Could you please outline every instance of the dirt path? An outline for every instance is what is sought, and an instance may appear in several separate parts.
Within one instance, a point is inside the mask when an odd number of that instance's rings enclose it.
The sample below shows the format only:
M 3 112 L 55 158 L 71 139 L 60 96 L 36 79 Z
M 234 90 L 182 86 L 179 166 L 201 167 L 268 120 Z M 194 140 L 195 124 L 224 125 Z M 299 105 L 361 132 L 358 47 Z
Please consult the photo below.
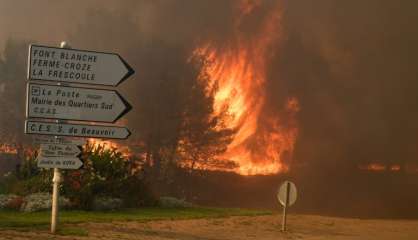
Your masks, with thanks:
M 402 220 L 371 220 L 349 219 L 304 215 L 293 215 L 289 217 L 289 232 L 285 233 L 280 232 L 280 216 L 275 215 L 271 216 L 245 217 L 236 217 L 217 219 L 184 220 L 168 221 L 157 221 L 145 223 L 129 222 L 101 223 L 93 223 L 78 225 L 78 227 L 83 227 L 89 230 L 89 237 L 81 237 L 63 236 L 55 237 L 45 232 L 0 231 L 0 239 L 29 239 L 33 240 L 56 239 L 108 239 L 129 240 L 133 239 L 150 240 L 172 240 L 176 239 L 189 240 L 231 240 L 262 239 L 268 240 L 287 239 L 310 240 L 322 239 L 339 240 L 365 240 L 367 239 L 390 240 L 394 239 L 399 240 L 405 239 L 410 240 L 418 239 L 418 220 L 414 221 Z

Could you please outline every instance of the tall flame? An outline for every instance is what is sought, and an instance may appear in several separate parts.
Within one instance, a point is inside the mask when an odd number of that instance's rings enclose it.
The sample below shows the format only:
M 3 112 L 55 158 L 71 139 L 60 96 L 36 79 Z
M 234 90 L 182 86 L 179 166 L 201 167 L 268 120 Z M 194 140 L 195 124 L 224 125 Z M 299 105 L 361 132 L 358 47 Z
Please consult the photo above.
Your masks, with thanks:
M 280 116 L 265 118 L 261 124 L 262 112 L 266 102 L 266 79 L 268 62 L 272 56 L 271 51 L 279 41 L 280 19 L 280 10 L 277 5 L 262 22 L 258 31 L 251 35 L 243 33 L 240 27 L 245 18 L 251 15 L 261 1 L 247 1 L 241 2 L 235 24 L 234 37 L 222 46 L 218 46 L 212 42 L 207 42 L 194 51 L 196 55 L 203 56 L 207 61 L 207 66 L 205 70 L 209 75 L 211 87 L 216 87 L 214 109 L 216 115 L 226 110 L 228 114 L 227 126 L 238 131 L 223 157 L 237 163 L 239 167 L 236 171 L 241 174 L 247 175 L 260 174 L 269 174 L 289 170 L 283 159 L 291 157 L 297 133 L 296 126 L 281 127 L 281 121 Z M 285 107 L 291 118 L 299 109 L 298 99 L 289 97 Z

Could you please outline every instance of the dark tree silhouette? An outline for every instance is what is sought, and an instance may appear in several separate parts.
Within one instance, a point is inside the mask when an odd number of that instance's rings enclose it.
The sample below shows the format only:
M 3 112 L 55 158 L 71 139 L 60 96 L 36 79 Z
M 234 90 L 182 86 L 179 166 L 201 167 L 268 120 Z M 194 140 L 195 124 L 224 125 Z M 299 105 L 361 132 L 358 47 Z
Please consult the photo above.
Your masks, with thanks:
M 9 39 L 5 45 L 5 49 L 0 58 L 0 136 L 1 142 L 16 146 L 18 153 L 17 155 L 20 161 L 24 157 L 23 146 L 25 142 L 24 133 L 25 105 L 26 93 L 26 64 L 27 60 L 28 43 L 26 42 Z

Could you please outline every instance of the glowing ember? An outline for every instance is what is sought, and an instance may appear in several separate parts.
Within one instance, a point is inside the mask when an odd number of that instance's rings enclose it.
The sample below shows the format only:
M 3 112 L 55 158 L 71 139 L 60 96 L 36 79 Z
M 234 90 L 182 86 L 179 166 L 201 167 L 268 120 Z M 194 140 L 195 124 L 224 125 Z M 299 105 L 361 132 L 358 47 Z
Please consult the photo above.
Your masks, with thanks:
M 270 174 L 288 170 L 288 166 L 284 162 L 289 160 L 293 152 L 294 143 L 297 136 L 297 129 L 295 125 L 283 127 L 281 123 L 281 118 L 277 117 L 261 121 L 262 110 L 265 105 L 265 95 L 267 65 L 270 58 L 272 48 L 277 44 L 279 37 L 280 10 L 277 6 L 264 21 L 259 31 L 251 36 L 243 34 L 240 30 L 241 21 L 253 13 L 254 9 L 259 5 L 260 1 L 243 1 L 240 7 L 240 13 L 235 22 L 236 29 L 234 33 L 235 37 L 223 46 L 219 47 L 210 42 L 195 50 L 195 54 L 204 57 L 208 62 L 206 70 L 210 78 L 210 85 L 216 89 L 214 108 L 216 115 L 226 110 L 228 114 L 227 124 L 229 128 L 237 129 L 237 133 L 224 156 L 219 157 L 232 160 L 240 166 L 235 172 L 246 175 L 261 174 Z M 299 110 L 299 104 L 297 98 L 290 98 L 284 107 L 291 119 Z
M 400 165 L 393 165 L 389 166 L 389 167 L 383 164 L 379 163 L 372 163 L 370 164 L 364 165 L 360 165 L 359 168 L 361 170 L 373 171 L 378 172 L 389 171 L 396 172 L 400 171 L 401 168 Z
M 376 171 L 386 171 L 386 169 L 387 169 L 385 165 L 378 163 L 374 163 L 367 165 L 363 166 L 359 166 L 359 167 L 361 170 Z
M 401 169 L 400 165 L 393 165 L 390 167 L 390 171 L 399 171 Z

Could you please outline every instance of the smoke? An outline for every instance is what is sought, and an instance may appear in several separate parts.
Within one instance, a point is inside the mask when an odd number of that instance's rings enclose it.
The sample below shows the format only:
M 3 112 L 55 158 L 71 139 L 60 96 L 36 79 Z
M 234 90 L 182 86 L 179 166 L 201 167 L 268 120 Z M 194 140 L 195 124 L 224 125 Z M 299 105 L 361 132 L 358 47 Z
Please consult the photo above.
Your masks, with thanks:
M 272 65 L 277 67 L 272 70 L 272 79 L 281 79 L 273 91 L 278 96 L 295 95 L 300 101 L 301 109 L 298 118 L 301 130 L 296 149 L 295 158 L 299 163 L 304 162 L 334 171 L 344 169 L 349 165 L 366 162 L 381 162 L 386 164 L 416 161 L 417 131 L 417 104 L 417 66 L 418 60 L 412 57 L 418 50 L 417 44 L 410 44 L 418 39 L 418 32 L 412 24 L 418 20 L 418 16 L 411 10 L 418 6 L 417 2 L 407 1 L 400 3 L 389 1 L 376 1 L 370 0 L 358 2 L 323 1 L 319 2 L 299 1 L 286 1 L 284 5 L 287 40 L 282 47 L 280 55 Z
M 290 98 L 297 98 L 300 109 L 296 116 L 299 132 L 292 160 L 287 158 L 295 172 L 302 168 L 304 173 L 335 177 L 342 172 L 348 172 L 362 163 L 377 162 L 387 164 L 417 162 L 418 150 L 418 57 L 418 31 L 416 27 L 418 2 L 410 0 L 401 1 L 381 0 L 353 1 L 324 0 L 320 1 L 302 0 L 283 0 L 281 22 L 279 31 L 281 35 L 276 48 L 271 50 L 273 57 L 268 68 L 266 107 L 262 110 L 265 120 L 272 116 L 285 117 L 280 121 L 284 126 L 296 124 L 286 121 L 286 101 Z M 141 113 L 149 111 L 144 106 L 170 91 L 156 90 L 176 75 L 180 74 L 191 52 L 200 42 L 209 40 L 221 46 L 233 37 L 235 6 L 235 0 L 168 1 L 160 0 L 126 1 L 106 1 L 98 0 L 62 2 L 44 0 L 30 1 L 3 0 L 0 4 L 0 50 L 8 38 L 25 39 L 44 44 L 56 45 L 63 40 L 68 40 L 74 48 L 119 52 L 136 70 L 136 74 L 119 88 L 135 108 L 127 117 L 130 127 L 136 130 L 133 136 L 143 134 L 140 129 L 136 129 L 136 123 L 141 121 Z M 240 26 L 239 31 L 249 36 L 258 32 L 260 23 L 277 1 L 265 0 Z M 171 98 L 167 97 L 162 103 L 169 103 Z

